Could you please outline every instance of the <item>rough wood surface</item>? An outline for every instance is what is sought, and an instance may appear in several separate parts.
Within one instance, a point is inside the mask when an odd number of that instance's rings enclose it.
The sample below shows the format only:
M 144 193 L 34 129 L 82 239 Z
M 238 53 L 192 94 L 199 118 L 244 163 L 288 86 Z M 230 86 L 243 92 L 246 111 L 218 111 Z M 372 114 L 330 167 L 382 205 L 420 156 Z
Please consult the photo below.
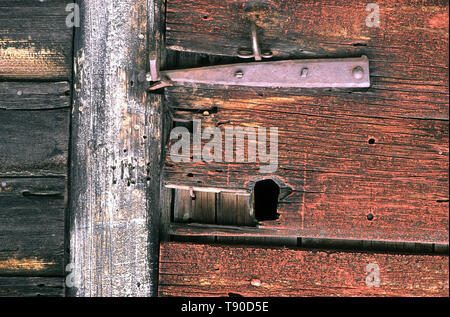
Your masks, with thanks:
M 236 294 L 243 296 L 416 296 L 449 296 L 449 264 L 447 256 L 414 255 L 367 253 L 311 251 L 277 248 L 272 249 L 248 247 L 214 246 L 174 243 L 163 243 L 161 247 L 160 264 L 160 296 L 229 296 Z M 366 267 L 371 264 L 379 270 L 379 286 L 375 286 L 373 277 L 376 273 L 376 268 L 369 273 Z M 369 282 L 370 288 L 366 283 L 367 278 Z
M 64 281 L 62 277 L 0 277 L 0 297 L 61 297 L 64 293 Z
M 185 90 L 179 92 L 172 88 L 167 94 L 168 104 L 173 110 L 174 118 L 184 116 L 202 119 L 203 128 L 210 126 L 231 127 L 279 127 L 279 166 L 275 173 L 265 177 L 278 177 L 294 191 L 279 203 L 280 218 L 276 221 L 266 222 L 264 226 L 280 229 L 280 236 L 287 233 L 299 236 L 380 240 L 448 243 L 448 121 L 430 120 L 375 118 L 339 115 L 305 113 L 305 106 L 290 100 L 256 97 L 250 98 L 251 92 L 212 90 L 205 90 L 193 96 Z M 230 188 L 247 188 L 255 178 L 260 177 L 258 164 L 220 163 L 172 163 L 168 155 L 164 172 L 166 183 L 190 186 L 203 185 Z M 214 105 L 217 110 L 215 114 L 206 117 L 188 109 L 201 106 L 205 109 Z M 369 214 L 375 215 L 371 222 L 366 218 Z M 369 144 L 370 139 L 374 140 L 375 144 Z
M 266 221 L 253 231 L 214 228 L 219 235 L 258 235 L 367 240 L 424 242 L 448 244 L 449 225 L 448 210 L 449 193 L 448 92 L 448 1 L 413 2 L 409 1 L 377 1 L 381 9 L 380 28 L 370 28 L 365 25 L 365 4 L 358 1 L 310 1 L 262 2 L 249 0 L 217 1 L 188 1 L 170 0 L 167 4 L 167 47 L 175 50 L 236 56 L 238 48 L 249 46 L 248 20 L 255 19 L 263 47 L 272 49 L 277 58 L 333 57 L 367 55 L 370 61 L 372 87 L 363 90 L 275 89 L 216 87 L 204 85 L 166 88 L 166 101 L 174 121 L 201 119 L 203 127 L 279 127 L 279 169 L 271 177 L 276 177 L 292 188 L 293 192 L 279 203 L 280 218 L 276 221 Z M 174 163 L 167 157 L 164 169 L 164 181 L 169 184 L 176 184 L 251 189 L 251 182 L 259 175 L 259 164 L 215 163 Z M 171 232 L 182 235 L 209 235 L 204 229 L 177 225 Z
M 370 62 L 372 87 L 367 92 L 347 95 L 344 99 L 326 93 L 321 99 L 301 99 L 302 103 L 320 105 L 320 111 L 345 111 L 364 116 L 384 116 L 442 119 L 448 120 L 448 67 L 449 63 L 448 42 L 449 30 L 448 1 L 438 0 L 421 2 L 405 0 L 399 1 L 385 0 L 375 2 L 380 8 L 380 27 L 366 27 L 366 18 L 369 13 L 365 10 L 367 3 L 356 0 L 298 1 L 265 1 L 243 0 L 220 1 L 204 0 L 167 0 L 166 42 L 169 49 L 219 55 L 236 56 L 239 48 L 250 46 L 250 20 L 254 20 L 258 27 L 262 49 L 272 50 L 276 58 L 336 57 L 368 55 Z M 254 93 L 266 94 L 259 89 Z M 302 95 L 307 92 L 299 91 L 296 95 Z
M 233 225 L 251 226 L 256 224 L 255 217 L 251 213 L 250 202 L 248 193 L 211 192 L 195 190 L 180 189 L 176 189 L 174 193 L 174 199 L 173 210 L 169 211 L 173 214 L 173 221 L 182 223 L 199 222 L 206 224 Z
M 72 295 L 81 296 L 143 296 L 156 295 L 157 288 L 159 211 L 161 144 L 161 96 L 146 93 L 145 75 L 148 70 L 149 44 L 159 36 L 159 30 L 154 23 L 159 1 L 134 0 L 80 1 L 81 15 L 81 27 L 75 31 L 75 89 L 72 133 L 73 139 L 72 148 L 70 256 L 78 286 L 70 290 Z
M 2 128 L 0 135 L 0 177 L 35 176 L 60 176 L 64 177 L 67 173 L 67 165 L 69 134 L 69 124 L 70 108 L 60 108 L 41 111 L 5 110 L 0 109 L 0 125 Z M 35 103 L 24 103 L 20 106 L 25 109 L 35 107 L 32 105 L 39 105 L 39 100 Z M 15 99 L 11 98 L 9 103 L 2 103 L 2 108 L 4 104 L 15 105 L 19 108 L 17 100 L 19 96 Z M 61 102 L 61 107 L 68 102 L 69 97 L 65 96 L 65 101 Z
M 0 82 L 0 110 L 44 110 L 60 108 L 70 108 L 70 87 L 68 82 L 57 82 L 53 83 L 41 82 Z
M 30 0 L 11 0 L 0 2 L 0 80 L 28 79 L 45 80 L 68 80 L 71 72 L 72 54 L 72 28 L 66 26 L 66 18 L 69 13 L 64 10 L 70 1 L 60 0 L 48 0 L 44 1 Z
M 65 178 L 0 178 L 0 276 L 63 276 L 63 258 L 64 248 L 63 243 Z

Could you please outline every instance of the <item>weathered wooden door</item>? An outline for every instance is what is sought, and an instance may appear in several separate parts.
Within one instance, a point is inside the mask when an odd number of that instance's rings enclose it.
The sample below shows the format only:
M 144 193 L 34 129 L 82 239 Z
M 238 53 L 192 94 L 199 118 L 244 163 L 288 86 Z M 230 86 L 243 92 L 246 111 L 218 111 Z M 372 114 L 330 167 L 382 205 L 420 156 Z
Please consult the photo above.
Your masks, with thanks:
M 407 1 L 378 1 L 370 4 L 358 1 L 251 1 L 169 0 L 166 7 L 165 45 L 169 59 L 166 68 L 185 68 L 247 61 L 238 57 L 241 48 L 251 47 L 250 26 L 255 22 L 262 51 L 271 51 L 275 60 L 367 56 L 370 63 L 371 87 L 366 89 L 289 89 L 188 84 L 164 88 L 164 106 L 167 114 L 166 129 L 183 127 L 194 135 L 202 129 L 206 135 L 201 146 L 202 151 L 214 137 L 204 129 L 219 128 L 224 136 L 227 128 L 267 128 L 267 141 L 270 128 L 278 128 L 277 169 L 268 173 L 261 173 L 262 160 L 224 161 L 225 154 L 211 161 L 195 160 L 195 148 L 183 160 L 174 162 L 172 148 L 180 139 L 180 135 L 167 135 L 163 143 L 167 147 L 162 176 L 164 200 L 161 253 L 159 277 L 159 295 L 220 296 L 233 294 L 261 296 L 350 295 L 448 295 L 448 257 L 431 255 L 438 250 L 448 251 L 448 3 L 444 1 L 411 2 Z M 247 138 L 244 144 L 235 144 L 234 153 L 244 150 L 246 155 L 252 150 Z M 360 250 L 355 253 L 331 251 L 311 252 L 311 248 Z M 405 251 L 403 255 L 387 255 L 385 251 Z M 225 244 L 238 243 L 242 246 L 218 246 L 213 243 Z M 290 250 L 273 248 L 281 245 L 294 247 Z M 275 212 L 270 208 L 271 200 L 275 199 Z M 416 255 L 419 250 L 430 255 Z
M 81 28 L 75 32 L 74 104 L 72 121 L 71 258 L 81 282 L 72 294 L 79 296 L 160 295 L 245 296 L 448 295 L 448 193 L 448 1 L 381 1 L 366 3 L 354 0 L 339 1 L 189 0 L 145 1 L 81 1 Z M 148 91 L 159 70 L 218 65 L 243 62 L 242 55 L 252 44 L 250 36 L 253 22 L 262 53 L 273 60 L 345 58 L 368 56 L 371 87 L 358 89 L 261 87 L 175 82 L 163 77 L 156 91 Z M 226 129 L 250 132 L 239 143 L 235 136 L 226 141 Z M 243 71 L 234 72 L 235 78 L 246 79 Z M 307 77 L 309 72 L 298 69 L 299 78 Z M 249 155 L 252 149 L 259 151 L 257 156 Z

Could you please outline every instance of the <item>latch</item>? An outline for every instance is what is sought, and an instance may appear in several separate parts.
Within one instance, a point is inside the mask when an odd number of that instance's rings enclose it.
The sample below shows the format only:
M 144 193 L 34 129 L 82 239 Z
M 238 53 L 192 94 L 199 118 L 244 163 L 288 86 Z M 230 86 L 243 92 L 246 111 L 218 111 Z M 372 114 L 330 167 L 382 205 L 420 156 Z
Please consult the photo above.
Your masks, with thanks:
M 170 70 L 158 71 L 156 55 L 150 55 L 150 71 L 147 75 L 147 80 L 153 82 L 148 90 L 154 90 L 168 86 L 172 86 L 176 83 L 197 83 L 202 84 L 282 88 L 366 88 L 370 86 L 369 61 L 366 56 L 353 58 L 316 59 L 269 61 L 262 61 L 262 59 L 272 57 L 272 52 L 261 52 L 257 36 L 256 25 L 252 23 L 251 30 L 252 50 L 246 49 L 239 50 L 238 56 L 242 58 L 255 58 L 255 62 L 193 68 L 177 70 Z

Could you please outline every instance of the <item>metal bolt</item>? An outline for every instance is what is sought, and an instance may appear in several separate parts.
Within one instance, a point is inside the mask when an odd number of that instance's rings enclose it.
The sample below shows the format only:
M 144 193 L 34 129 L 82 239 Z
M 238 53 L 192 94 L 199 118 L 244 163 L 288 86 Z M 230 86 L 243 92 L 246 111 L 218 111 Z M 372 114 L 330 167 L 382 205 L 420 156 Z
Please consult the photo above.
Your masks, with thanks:
M 244 74 L 242 71 L 236 71 L 234 75 L 236 78 L 243 78 Z
M 22 96 L 23 95 L 23 91 L 22 90 L 18 90 L 17 93 L 18 96 Z
M 362 79 L 364 75 L 364 71 L 362 67 L 358 66 L 356 67 L 352 70 L 352 74 L 355 79 Z
M 300 75 L 302 78 L 306 78 L 308 76 L 309 70 L 309 69 L 305 67 L 303 68 L 302 69 Z

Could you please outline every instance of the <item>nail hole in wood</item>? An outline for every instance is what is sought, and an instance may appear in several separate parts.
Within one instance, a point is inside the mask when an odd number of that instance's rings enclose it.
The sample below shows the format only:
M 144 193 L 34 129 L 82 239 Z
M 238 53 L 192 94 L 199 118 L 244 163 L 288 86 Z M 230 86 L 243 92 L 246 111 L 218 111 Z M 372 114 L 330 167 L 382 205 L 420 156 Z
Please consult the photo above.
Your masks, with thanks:
M 371 221 L 374 219 L 374 215 L 371 213 L 370 212 L 367 216 L 367 218 L 370 222 Z
M 370 138 L 368 141 L 368 143 L 372 145 L 375 144 L 375 139 L 374 138 Z

